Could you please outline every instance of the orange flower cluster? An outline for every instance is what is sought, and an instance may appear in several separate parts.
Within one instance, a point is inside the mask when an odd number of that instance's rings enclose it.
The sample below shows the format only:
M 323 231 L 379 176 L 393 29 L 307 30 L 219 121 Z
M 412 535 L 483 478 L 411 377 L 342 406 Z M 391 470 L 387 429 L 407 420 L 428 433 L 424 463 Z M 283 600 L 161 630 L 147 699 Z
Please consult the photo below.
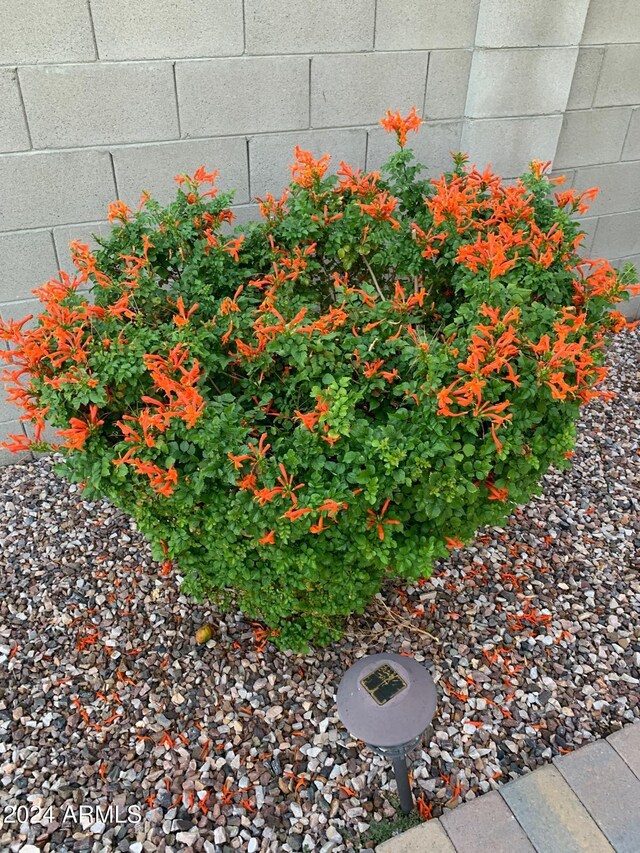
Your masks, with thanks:
M 575 269 L 578 275 L 574 280 L 574 304 L 578 307 L 582 306 L 589 300 L 595 297 L 602 297 L 609 301 L 614 301 L 619 290 L 619 282 L 615 271 L 608 261 L 601 259 L 596 260 L 583 260 Z
M 555 340 L 551 340 L 549 335 L 544 335 L 536 344 L 532 344 L 531 348 L 537 357 L 539 365 L 538 375 L 548 385 L 555 400 L 578 399 L 585 403 L 603 393 L 591 387 L 606 376 L 607 369 L 597 363 L 593 355 L 605 345 L 602 334 L 596 335 L 595 343 L 589 345 L 584 334 L 580 334 L 580 329 L 586 325 L 586 314 L 571 308 L 564 308 L 562 314 L 562 319 L 554 324 Z
M 372 200 L 367 203 L 358 202 L 361 212 L 367 214 L 376 220 L 389 222 L 394 229 L 398 230 L 400 226 L 399 221 L 395 219 L 390 215 L 395 211 L 397 204 L 397 200 L 386 191 L 382 191 L 375 195 Z
M 190 204 L 195 204 L 198 199 L 214 198 L 218 195 L 218 190 L 215 185 L 218 175 L 217 169 L 208 174 L 203 165 L 196 170 L 192 176 L 185 174 L 176 175 L 174 179 L 183 191 L 186 191 L 187 199 Z M 201 193 L 201 187 L 208 184 L 211 189 Z
M 204 411 L 204 400 L 198 391 L 196 386 L 201 377 L 200 365 L 195 358 L 190 369 L 184 366 L 190 355 L 188 348 L 183 344 L 177 344 L 169 353 L 167 358 L 159 355 L 144 355 L 144 362 L 150 374 L 155 388 L 164 392 L 168 400 L 168 404 L 149 397 L 143 397 L 143 401 L 155 406 L 155 414 L 150 416 L 149 423 L 161 432 L 165 430 L 173 418 L 179 418 L 185 421 L 188 428 L 193 427 Z
M 573 189 L 554 194 L 559 207 L 571 206 L 573 212 L 580 214 L 584 214 L 589 210 L 590 202 L 594 200 L 599 191 L 597 187 L 593 187 L 580 193 L 577 190 Z
M 339 178 L 338 184 L 336 188 L 336 192 L 348 191 L 357 196 L 361 196 L 365 197 L 373 194 L 378 191 L 378 182 L 380 178 L 380 173 L 376 171 L 368 173 L 362 173 L 361 169 L 355 169 L 342 161 L 337 174 Z
M 406 117 L 402 117 L 399 111 L 392 112 L 388 110 L 385 116 L 381 119 L 380 123 L 387 132 L 395 132 L 401 149 L 406 145 L 408 132 L 411 131 L 417 132 L 421 124 L 422 120 L 418 114 L 414 105 Z
M 177 472 L 173 466 L 165 470 L 150 462 L 141 460 L 138 455 L 144 447 L 151 448 L 155 447 L 158 435 L 164 433 L 174 419 L 182 420 L 188 428 L 193 428 L 203 414 L 205 403 L 196 386 L 201 377 L 200 365 L 195 358 L 190 369 L 184 366 L 190 355 L 186 345 L 177 344 L 166 357 L 159 355 L 145 355 L 144 361 L 156 389 L 163 392 L 167 399 L 161 400 L 145 395 L 141 401 L 147 404 L 137 416 L 127 414 L 117 423 L 127 444 L 131 445 L 124 455 L 113 462 L 117 465 L 127 464 L 133 466 L 136 471 L 149 477 L 151 487 L 158 493 L 167 496 L 171 494 L 177 482 Z
M 261 215 L 264 219 L 276 220 L 282 217 L 286 211 L 286 204 L 289 193 L 286 189 L 278 200 L 270 193 L 266 193 L 264 198 L 257 197 L 258 202 Z
M 108 221 L 111 223 L 119 221 L 124 223 L 128 221 L 132 211 L 128 207 L 123 201 L 119 200 L 113 202 L 108 205 Z
M 533 195 L 520 179 L 514 186 L 504 186 L 500 178 L 487 169 L 482 173 L 472 168 L 449 178 L 444 176 L 432 182 L 435 192 L 424 201 L 433 218 L 433 227 L 426 232 L 415 223 L 413 227 L 416 238 L 423 249 L 423 256 L 431 260 L 439 255 L 441 242 L 453 231 L 464 237 L 472 237 L 471 242 L 464 242 L 457 251 L 456 261 L 475 273 L 482 269 L 488 270 L 490 280 L 495 280 L 516 266 L 519 260 L 532 262 L 547 270 L 555 261 L 566 266 L 581 238 L 577 238 L 575 245 L 567 248 L 565 236 L 560 225 L 555 223 L 545 232 L 536 224 Z M 583 192 L 576 202 L 584 211 L 587 202 L 598 191 L 594 189 Z M 548 165 L 533 161 L 531 172 L 543 174 Z M 556 178 L 552 182 L 559 183 L 565 178 Z
M 387 499 L 383 504 L 380 511 L 376 512 L 370 509 L 368 511 L 368 529 L 375 528 L 380 541 L 384 540 L 385 536 L 384 525 L 399 525 L 400 521 L 396 519 L 385 518 L 390 503 L 390 499 Z
M 88 422 L 75 418 L 70 418 L 70 428 L 65 430 L 58 431 L 58 434 L 66 439 L 64 446 L 70 449 L 81 450 L 85 443 L 93 428 L 100 426 L 104 423 L 103 419 L 98 418 L 98 410 L 97 406 L 92 404 L 89 408 L 90 413 Z
M 304 414 L 297 410 L 295 410 L 295 418 L 299 420 L 305 428 L 312 432 L 313 432 L 321 417 L 327 413 L 329 409 L 329 405 L 323 400 L 321 396 L 317 396 L 317 404 L 314 410 L 308 413 Z
M 335 522 L 337 513 L 348 508 L 348 502 L 337 502 L 332 499 L 325 499 L 322 505 L 314 510 L 306 507 L 306 511 L 316 512 L 319 513 L 319 520 L 309 528 L 309 532 L 316 535 L 326 529 L 325 524 L 326 520 Z
M 0 339 L 12 343 L 12 350 L 0 350 L 0 357 L 13 367 L 3 371 L 0 377 L 7 387 L 7 398 L 23 409 L 20 420 L 34 423 L 34 436 L 36 443 L 42 439 L 48 407 L 39 405 L 34 380 L 39 379 L 53 388 L 60 389 L 66 385 L 83 385 L 90 388 L 97 386 L 98 382 L 87 366 L 89 352 L 93 342 L 92 319 L 104 317 L 104 309 L 85 300 L 76 298 L 74 307 L 67 307 L 65 298 L 72 295 L 87 278 L 84 274 L 72 278 L 61 271 L 58 279 L 52 279 L 34 292 L 44 304 L 44 310 L 37 318 L 38 324 L 31 328 L 25 328 L 33 318 L 32 314 L 20 321 L 0 322 Z M 14 451 L 27 449 L 31 442 L 23 435 L 11 435 L 8 447 Z M 78 446 L 81 430 L 79 418 L 76 424 L 70 423 L 69 433 L 76 429 L 75 439 L 70 434 L 63 437 Z
M 235 337 L 235 349 L 232 353 L 238 362 L 254 360 L 266 351 L 267 345 L 281 335 L 289 333 L 312 335 L 316 332 L 322 336 L 338 329 L 346 323 L 349 316 L 345 308 L 345 303 L 329 306 L 328 311 L 308 325 L 300 325 L 306 316 L 307 309 L 303 308 L 288 322 L 276 307 L 279 290 L 288 282 L 296 282 L 307 266 L 307 258 L 313 255 L 317 246 L 314 242 L 304 248 L 296 247 L 291 254 L 280 248 L 273 245 L 276 258 L 273 262 L 273 272 L 263 278 L 250 281 L 248 285 L 263 290 L 264 298 L 257 311 L 251 328 L 257 340 L 252 344 Z M 219 312 L 222 317 L 241 310 L 238 300 L 244 288 L 240 287 L 233 299 L 225 298 L 220 305 Z M 221 341 L 226 344 L 230 339 L 234 328 L 232 319 Z M 337 288 L 343 284 L 337 272 L 333 277 Z
M 293 182 L 304 188 L 310 189 L 323 177 L 327 170 L 331 159 L 330 155 L 326 154 L 318 159 L 314 159 L 313 155 L 308 151 L 303 150 L 299 146 L 295 146 L 294 152 L 295 158 L 295 162 L 290 166 Z
M 516 327 L 520 316 L 518 308 L 514 307 L 501 318 L 500 310 L 484 304 L 481 309 L 481 314 L 489 319 L 490 323 L 477 325 L 471 339 L 467 359 L 458 365 L 460 370 L 469 375 L 468 379 L 460 377 L 437 393 L 438 414 L 454 417 L 472 413 L 474 417 L 490 420 L 492 438 L 499 452 L 502 446 L 495 430 L 511 418 L 511 414 L 502 414 L 511 405 L 508 400 L 492 404 L 483 400 L 483 391 L 490 376 L 499 374 L 503 369 L 507 372 L 502 378 L 517 386 L 520 380 L 509 361 L 520 353 Z M 457 411 L 450 409 L 453 404 L 463 408 Z
M 361 169 L 354 169 L 342 161 L 338 173 L 339 180 L 335 189 L 336 193 L 350 192 L 359 199 L 358 204 L 362 214 L 367 215 L 380 222 L 389 222 L 394 230 L 399 230 L 399 222 L 390 215 L 396 210 L 398 202 L 387 190 L 379 190 L 378 183 L 381 177 L 379 172 L 362 173 Z M 363 242 L 366 235 L 365 231 Z
M 336 521 L 336 513 L 348 509 L 348 503 L 326 498 L 321 505 L 315 508 L 299 506 L 296 492 L 305 487 L 305 483 L 294 484 L 294 476 L 289 474 L 282 463 L 277 464 L 279 473 L 273 487 L 259 487 L 258 479 L 262 474 L 263 463 L 270 448 L 265 442 L 266 433 L 261 436 L 258 444 L 253 443 L 249 444 L 249 452 L 242 454 L 227 453 L 236 471 L 242 472 L 237 484 L 239 490 L 252 492 L 257 503 L 262 507 L 278 498 L 291 500 L 291 507 L 279 517 L 293 522 L 312 513 L 319 514 L 319 519 L 308 528 L 310 533 L 317 534 L 326 529 L 326 521 Z M 296 411 L 296 416 L 312 431 L 316 423 L 316 411 L 307 417 Z M 258 544 L 265 545 L 275 544 L 275 530 L 269 530 L 258 540 Z M 328 408 L 319 398 L 317 410 L 318 419 Z M 249 466 L 248 472 L 244 467 L 248 462 Z

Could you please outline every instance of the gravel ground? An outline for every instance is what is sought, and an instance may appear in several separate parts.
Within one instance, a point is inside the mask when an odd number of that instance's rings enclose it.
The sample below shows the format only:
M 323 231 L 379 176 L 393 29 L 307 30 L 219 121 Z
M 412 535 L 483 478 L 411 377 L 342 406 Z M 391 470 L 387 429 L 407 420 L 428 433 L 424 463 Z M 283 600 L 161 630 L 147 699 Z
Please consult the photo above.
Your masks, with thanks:
M 414 654 L 431 668 L 441 696 L 431 739 L 414 754 L 414 789 L 424 817 L 435 815 L 640 717 L 640 379 L 638 371 L 640 329 L 620 335 L 609 352 L 609 388 L 619 395 L 610 404 L 593 403 L 584 413 L 572 472 L 546 476 L 543 495 L 512 515 L 504 529 L 482 530 L 475 544 L 450 556 L 422 586 L 405 590 L 388 587 L 363 616 L 352 620 L 342 643 L 308 656 L 285 655 L 262 641 L 259 628 L 232 614 L 223 616 L 178 594 L 175 573 L 163 574 L 130 520 L 105 502 L 84 502 L 81 491 L 53 476 L 49 458 L 0 470 L 0 662 L 2 669 L 0 700 L 0 850 L 65 852 L 72 850 L 339 851 L 366 848 L 368 826 L 395 817 L 394 785 L 385 762 L 352 740 L 337 720 L 333 698 L 342 671 L 360 655 L 388 650 Z M 193 633 L 205 623 L 212 623 L 215 636 L 205 645 L 197 645 Z

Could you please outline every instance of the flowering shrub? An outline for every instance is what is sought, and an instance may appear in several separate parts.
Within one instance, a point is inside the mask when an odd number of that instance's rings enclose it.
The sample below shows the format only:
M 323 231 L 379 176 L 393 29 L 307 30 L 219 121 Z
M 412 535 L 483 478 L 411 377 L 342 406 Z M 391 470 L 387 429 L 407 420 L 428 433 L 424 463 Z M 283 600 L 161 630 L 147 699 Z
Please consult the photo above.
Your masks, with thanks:
M 318 160 L 296 147 L 291 185 L 282 197 L 261 199 L 262 220 L 241 234 L 228 233 L 230 195 L 217 192 L 214 172 L 179 176 L 177 198 L 165 208 L 145 194 L 136 213 L 118 201 L 108 210 L 114 229 L 95 254 L 85 245 L 71 244 L 76 277 L 62 275 L 36 291 L 45 307 L 32 328 L 25 321 L 3 325 L 11 393 L 36 431 L 33 442 L 17 436 L 12 449 L 51 447 L 41 441 L 46 420 L 59 430 L 66 477 L 85 484 L 88 496 L 105 496 L 134 517 L 160 559 L 177 560 L 188 592 L 239 607 L 264 621 L 282 646 L 298 649 L 338 637 L 344 616 L 362 610 L 388 574 L 412 580 L 429 574 L 432 562 L 470 539 L 479 526 L 499 522 L 516 504 L 526 501 L 551 463 L 562 467 L 572 450 L 579 406 L 598 394 L 606 336 L 624 321 L 609 309 L 624 289 L 607 261 L 583 261 L 576 255 L 582 233 L 571 215 L 584 212 L 595 192 L 556 192 L 541 162 L 513 186 L 505 186 L 497 176 L 468 167 L 464 155 L 454 155 L 451 173 L 428 181 L 404 144 L 421 122 L 414 110 L 407 118 L 389 112 L 383 121 L 401 145 L 380 173 L 363 173 L 341 162 L 337 176 L 328 176 L 329 155 Z

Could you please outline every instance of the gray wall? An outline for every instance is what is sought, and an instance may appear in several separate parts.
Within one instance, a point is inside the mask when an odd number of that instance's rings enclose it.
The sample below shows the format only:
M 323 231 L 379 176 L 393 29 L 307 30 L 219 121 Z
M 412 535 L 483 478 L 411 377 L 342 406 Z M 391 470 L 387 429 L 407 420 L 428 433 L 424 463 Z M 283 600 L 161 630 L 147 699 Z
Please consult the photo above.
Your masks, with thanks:
M 479 166 L 490 162 L 505 178 L 519 175 L 533 158 L 554 160 L 554 168 L 567 174 L 567 186 L 601 186 L 601 194 L 583 224 L 588 233 L 587 250 L 618 263 L 628 259 L 640 264 L 640 0 L 8 0 L 0 5 L 0 317 L 22 317 L 37 307 L 30 291 L 61 268 L 69 269 L 68 242 L 106 229 L 106 205 L 117 197 L 135 206 L 143 188 L 167 200 L 174 191 L 173 175 L 203 165 L 219 168 L 222 188 L 236 188 L 236 211 L 241 221 L 255 214 L 252 198 L 284 187 L 294 144 L 369 168 L 378 166 L 394 146 L 377 122 L 387 108 L 406 110 L 415 104 L 429 120 L 414 143 L 418 156 L 436 173 L 449 166 L 449 150 L 463 148 Z M 14 411 L 0 396 L 0 434 L 22 430 Z

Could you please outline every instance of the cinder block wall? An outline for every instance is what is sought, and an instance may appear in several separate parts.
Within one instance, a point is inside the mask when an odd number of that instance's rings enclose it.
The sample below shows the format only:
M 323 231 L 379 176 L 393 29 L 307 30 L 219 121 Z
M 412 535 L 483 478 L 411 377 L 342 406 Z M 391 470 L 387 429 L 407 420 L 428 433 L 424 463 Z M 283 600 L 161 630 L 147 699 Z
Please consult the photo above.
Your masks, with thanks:
M 377 122 L 387 108 L 406 110 L 415 104 L 429 120 L 414 144 L 419 158 L 436 174 L 449 166 L 449 150 L 463 148 L 479 166 L 490 162 L 504 177 L 515 177 L 535 158 L 554 160 L 555 170 L 567 172 L 568 184 L 582 189 L 597 183 L 603 191 L 584 223 L 589 236 L 587 250 L 616 262 L 640 259 L 640 0 L 134 0 L 24 0 L 0 4 L 0 317 L 19 318 L 37 308 L 30 290 L 69 265 L 68 242 L 106 231 L 106 204 L 117 198 L 136 205 L 143 188 L 166 200 L 173 194 L 173 175 L 203 165 L 219 168 L 222 188 L 236 188 L 236 212 L 241 222 L 255 215 L 254 197 L 284 187 L 294 144 L 369 168 L 377 168 L 394 146 Z M 15 411 L 0 396 L 0 436 L 22 430 Z

